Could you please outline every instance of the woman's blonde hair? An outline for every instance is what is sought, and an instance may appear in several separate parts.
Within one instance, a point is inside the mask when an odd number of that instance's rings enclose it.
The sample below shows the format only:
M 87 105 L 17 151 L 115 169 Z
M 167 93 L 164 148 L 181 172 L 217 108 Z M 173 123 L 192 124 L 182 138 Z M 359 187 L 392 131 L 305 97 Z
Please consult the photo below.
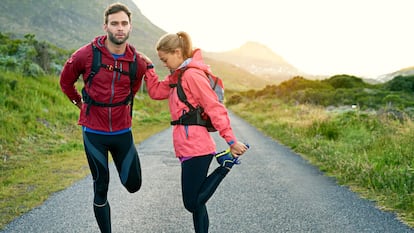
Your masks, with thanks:
M 172 53 L 177 49 L 181 49 L 183 56 L 184 60 L 192 56 L 193 51 L 191 39 L 188 33 L 181 31 L 177 33 L 174 33 L 176 34 L 170 33 L 166 34 L 160 38 L 156 45 L 156 50 L 158 51 L 162 51 L 168 53 Z

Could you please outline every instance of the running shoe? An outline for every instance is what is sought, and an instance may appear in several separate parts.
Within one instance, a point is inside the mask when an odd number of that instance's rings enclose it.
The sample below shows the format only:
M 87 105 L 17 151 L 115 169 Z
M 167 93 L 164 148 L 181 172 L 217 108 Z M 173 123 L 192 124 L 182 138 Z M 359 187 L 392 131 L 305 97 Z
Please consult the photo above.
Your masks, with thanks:
M 228 149 L 218 153 L 215 156 L 217 160 L 217 161 L 221 166 L 226 168 L 231 169 L 234 164 L 240 164 L 240 163 L 239 159 L 233 156 L 230 151 L 230 148 L 228 148 Z

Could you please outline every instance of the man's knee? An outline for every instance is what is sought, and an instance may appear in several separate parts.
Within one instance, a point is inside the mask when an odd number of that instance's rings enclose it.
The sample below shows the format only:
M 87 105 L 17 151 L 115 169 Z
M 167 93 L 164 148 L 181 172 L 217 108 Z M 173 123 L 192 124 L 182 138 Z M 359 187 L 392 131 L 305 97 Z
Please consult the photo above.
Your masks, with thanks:
M 197 203 L 195 199 L 193 199 L 185 198 L 187 199 L 183 199 L 183 201 L 185 209 L 192 213 L 196 211 L 197 207 Z
M 139 178 L 132 180 L 133 179 L 128 180 L 124 185 L 124 186 L 127 190 L 128 192 L 133 193 L 137 192 L 141 187 L 142 183 L 142 182 L 141 178 Z
M 104 184 L 96 184 L 95 187 L 94 203 L 100 205 L 104 204 L 107 201 L 108 185 Z

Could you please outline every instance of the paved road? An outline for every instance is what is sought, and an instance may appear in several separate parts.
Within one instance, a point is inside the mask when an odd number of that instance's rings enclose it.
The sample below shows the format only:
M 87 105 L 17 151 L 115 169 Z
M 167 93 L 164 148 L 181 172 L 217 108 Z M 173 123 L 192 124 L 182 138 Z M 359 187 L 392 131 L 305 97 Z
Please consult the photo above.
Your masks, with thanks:
M 243 156 L 242 164 L 233 168 L 208 204 L 210 219 L 210 233 L 283 233 L 287 232 L 298 233 L 302 232 L 369 233 L 398 233 L 414 231 L 398 221 L 392 213 L 379 211 L 372 202 L 361 199 L 345 187 L 337 185 L 334 179 L 325 176 L 317 169 L 287 148 L 265 136 L 239 118 L 232 115 L 232 123 L 237 136 L 251 145 L 250 151 Z M 112 215 L 113 232 L 118 233 L 140 232 L 149 233 L 193 233 L 191 215 L 182 207 L 180 188 L 180 165 L 173 155 L 171 141 L 171 131 L 167 130 L 154 136 L 138 145 L 143 173 L 143 187 L 138 193 L 130 194 L 121 186 L 115 170 L 111 167 L 112 176 L 109 193 Z M 71 232 L 91 233 L 98 232 L 92 209 L 92 178 L 88 176 L 67 189 L 55 194 L 42 205 L 9 224 L 2 232 L 46 233 Z M 225 149 L 224 141 L 217 137 L 218 148 Z

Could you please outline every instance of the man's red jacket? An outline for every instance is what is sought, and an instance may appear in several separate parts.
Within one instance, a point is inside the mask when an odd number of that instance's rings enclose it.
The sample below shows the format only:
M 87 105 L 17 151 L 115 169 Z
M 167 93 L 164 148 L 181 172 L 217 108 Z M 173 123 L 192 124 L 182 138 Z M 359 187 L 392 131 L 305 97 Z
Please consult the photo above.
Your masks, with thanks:
M 130 80 L 129 75 L 121 73 L 117 71 L 104 68 L 100 68 L 99 72 L 93 77 L 91 85 L 88 84 L 84 85 L 87 92 L 91 98 L 98 102 L 111 104 L 123 101 L 130 93 Z M 131 127 L 131 122 L 130 105 L 123 105 L 112 107 L 89 106 L 88 114 L 86 114 L 87 104 L 83 104 L 80 113 L 78 124 L 96 130 L 108 132 L 112 132 L 126 129 Z M 81 102 L 81 96 L 75 85 L 80 76 L 85 81 L 91 71 L 93 56 L 92 45 L 89 43 L 76 51 L 72 55 L 66 62 L 60 77 L 60 85 L 62 90 L 74 104 Z M 98 36 L 92 42 L 101 52 L 102 64 L 111 65 L 125 71 L 129 72 L 129 64 L 133 62 L 135 50 L 131 46 L 127 45 L 124 56 L 116 60 L 106 48 L 104 43 L 108 36 Z M 141 55 L 137 54 L 137 67 L 136 78 L 132 90 L 134 95 L 138 91 L 147 68 L 147 63 Z

